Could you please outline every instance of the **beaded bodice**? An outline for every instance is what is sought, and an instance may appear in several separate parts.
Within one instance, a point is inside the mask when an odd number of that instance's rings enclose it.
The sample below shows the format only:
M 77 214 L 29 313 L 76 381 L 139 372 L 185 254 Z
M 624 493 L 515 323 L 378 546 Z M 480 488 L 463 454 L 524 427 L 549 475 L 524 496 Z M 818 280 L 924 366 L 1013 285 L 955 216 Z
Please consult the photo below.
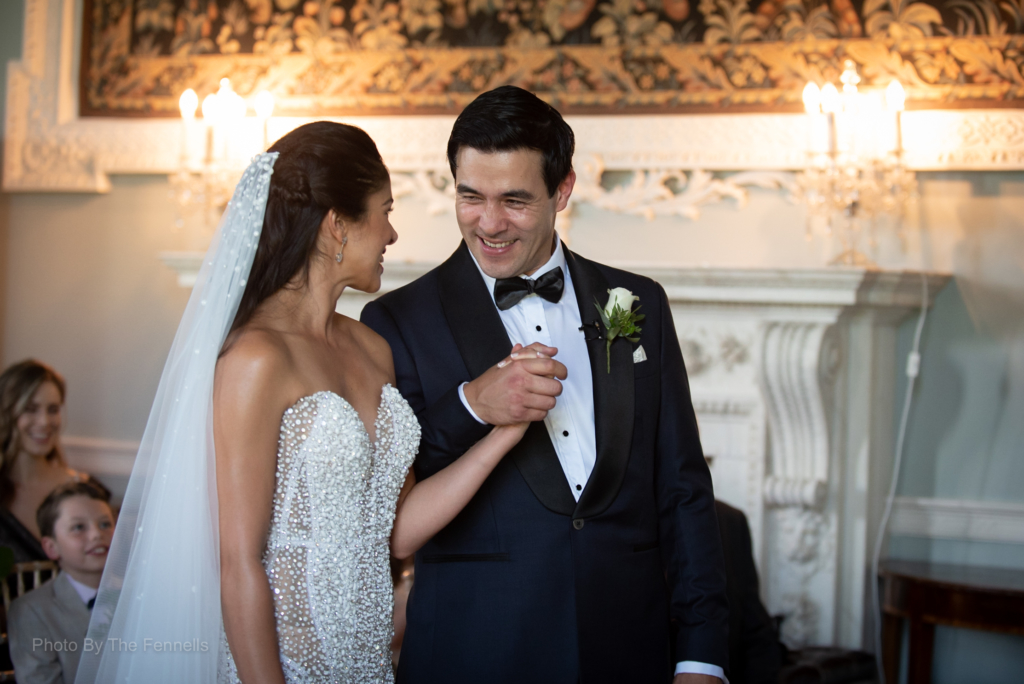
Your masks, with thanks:
M 389 384 L 383 388 L 375 424 L 376 441 L 372 443 L 357 412 L 345 399 L 331 392 L 320 392 L 301 399 L 284 413 L 281 424 L 273 515 L 263 562 L 273 591 L 281 658 L 287 682 L 392 682 L 391 658 L 393 592 L 389 564 L 389 541 L 398 496 L 418 447 L 420 428 L 414 413 L 398 391 Z M 221 671 L 221 681 L 238 681 L 228 649 Z

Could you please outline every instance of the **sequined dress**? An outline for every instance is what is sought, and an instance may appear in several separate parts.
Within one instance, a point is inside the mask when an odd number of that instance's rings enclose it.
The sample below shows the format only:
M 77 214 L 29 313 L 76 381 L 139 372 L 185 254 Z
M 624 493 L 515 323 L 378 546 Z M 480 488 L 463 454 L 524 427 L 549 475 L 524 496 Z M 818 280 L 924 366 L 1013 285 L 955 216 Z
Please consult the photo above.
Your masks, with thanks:
M 280 434 L 273 516 L 263 560 L 274 595 L 276 621 L 285 678 L 288 684 L 393 682 L 390 647 L 393 631 L 393 591 L 389 565 L 389 542 L 398 496 L 418 447 L 420 428 L 413 411 L 395 388 L 385 384 L 376 420 L 376 442 L 372 444 L 356 411 L 347 401 L 332 392 L 320 392 L 301 399 L 283 414 Z M 218 680 L 223 683 L 239 681 L 233 658 L 223 640 Z

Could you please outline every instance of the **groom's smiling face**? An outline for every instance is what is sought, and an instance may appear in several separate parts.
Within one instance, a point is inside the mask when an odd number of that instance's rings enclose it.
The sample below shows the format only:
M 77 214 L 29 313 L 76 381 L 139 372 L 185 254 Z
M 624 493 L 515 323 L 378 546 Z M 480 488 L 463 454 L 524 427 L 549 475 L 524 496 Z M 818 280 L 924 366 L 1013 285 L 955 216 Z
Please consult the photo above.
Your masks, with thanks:
M 492 278 L 504 278 L 533 273 L 547 262 L 555 248 L 555 214 L 566 207 L 575 179 L 574 172 L 561 182 L 552 197 L 548 194 L 543 175 L 543 156 L 539 151 L 528 149 L 494 152 L 484 152 L 468 146 L 458 151 L 456 170 L 456 216 L 464 239 L 483 271 Z

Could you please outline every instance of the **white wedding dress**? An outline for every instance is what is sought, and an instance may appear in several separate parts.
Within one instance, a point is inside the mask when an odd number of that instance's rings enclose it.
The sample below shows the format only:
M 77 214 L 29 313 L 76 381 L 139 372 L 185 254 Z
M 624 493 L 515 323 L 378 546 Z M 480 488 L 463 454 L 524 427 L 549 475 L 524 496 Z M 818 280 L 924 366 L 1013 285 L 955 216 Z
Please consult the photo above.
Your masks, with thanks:
M 326 390 L 301 399 L 284 413 L 281 424 L 273 515 L 263 560 L 273 593 L 281 659 L 288 684 L 331 682 L 361 684 L 393 681 L 390 648 L 393 632 L 393 591 L 389 565 L 389 542 L 398 496 L 417 449 L 421 430 L 411 407 L 389 383 L 383 388 L 375 425 L 376 441 L 372 443 L 357 412 L 345 399 Z M 218 681 L 224 683 L 240 681 L 226 641 L 222 639 Z

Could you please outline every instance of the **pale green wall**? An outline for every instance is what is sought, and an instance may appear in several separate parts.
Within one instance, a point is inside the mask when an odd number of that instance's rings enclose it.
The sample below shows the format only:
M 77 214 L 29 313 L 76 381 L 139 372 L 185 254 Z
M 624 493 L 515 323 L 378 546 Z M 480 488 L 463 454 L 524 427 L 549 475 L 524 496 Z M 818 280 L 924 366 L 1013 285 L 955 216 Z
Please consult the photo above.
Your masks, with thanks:
M 1015 307 L 1024 292 L 1019 288 L 1024 257 L 1018 248 L 1024 225 L 1023 174 L 923 174 L 921 186 L 932 191 L 926 197 L 937 205 L 934 218 L 963 224 L 966 238 L 955 245 L 951 261 L 959 270 L 973 246 L 992 241 L 1013 251 L 991 259 L 989 268 L 1003 271 L 979 274 L 1003 286 L 998 305 L 992 291 L 977 302 L 973 318 L 961 291 L 970 281 L 951 282 L 939 295 L 928 315 L 922 340 L 922 361 L 909 420 L 898 491 L 901 496 L 1024 503 L 1024 440 L 1020 439 L 1024 418 L 1024 407 L 1012 387 L 1024 378 L 1008 373 L 1011 339 L 1005 334 L 1019 317 Z M 1024 668 L 1024 637 L 942 627 L 936 630 L 934 684 L 992 684 L 1019 681 Z M 894 558 L 1024 569 L 1024 545 L 897 537 L 891 540 L 890 553 Z M 916 315 L 901 325 L 898 344 L 897 425 L 907 382 L 902 369 L 913 342 Z M 992 329 L 1003 333 L 998 339 Z
M 22 39 L 24 19 L 24 0 L 0 0 L 0 156 L 5 148 L 3 143 L 6 120 L 7 64 L 11 60 L 20 58 L 22 49 Z M 5 309 L 6 298 L 5 293 L 7 255 L 7 235 L 10 222 L 9 213 L 9 196 L 0 191 L 0 358 L 3 352 L 3 336 L 6 318 Z M 4 171 L 0 162 L 0 179 Z

